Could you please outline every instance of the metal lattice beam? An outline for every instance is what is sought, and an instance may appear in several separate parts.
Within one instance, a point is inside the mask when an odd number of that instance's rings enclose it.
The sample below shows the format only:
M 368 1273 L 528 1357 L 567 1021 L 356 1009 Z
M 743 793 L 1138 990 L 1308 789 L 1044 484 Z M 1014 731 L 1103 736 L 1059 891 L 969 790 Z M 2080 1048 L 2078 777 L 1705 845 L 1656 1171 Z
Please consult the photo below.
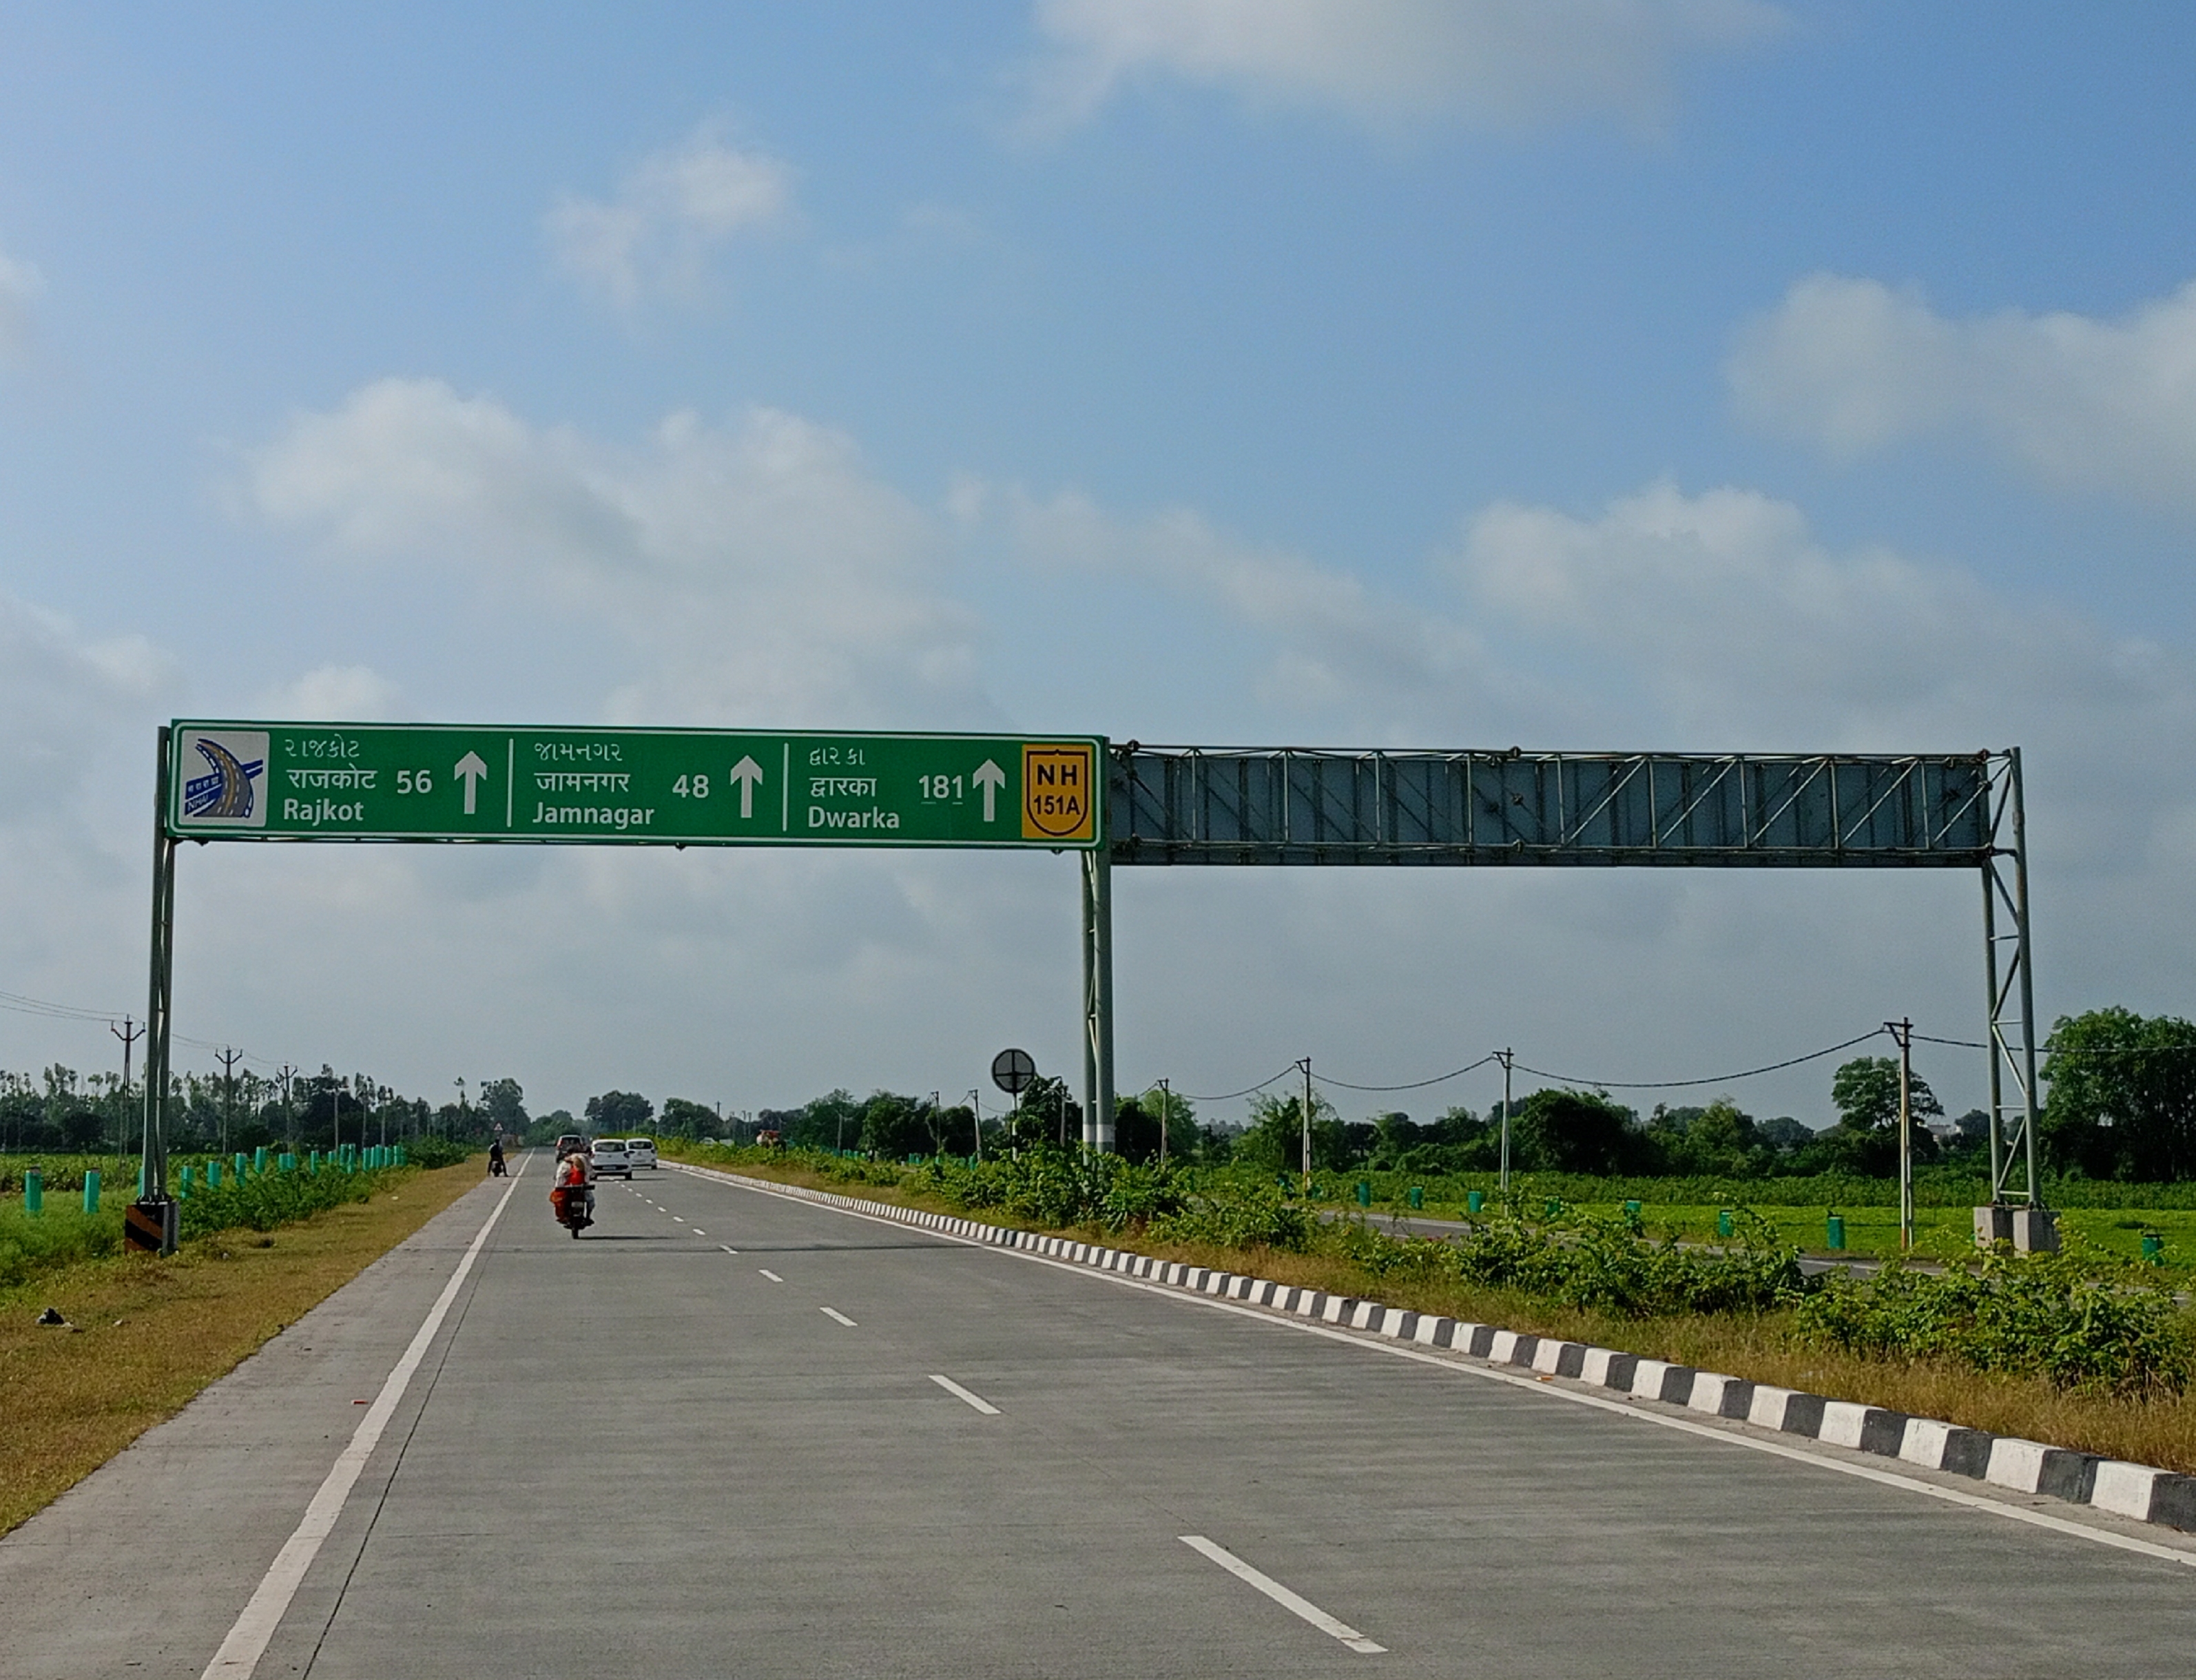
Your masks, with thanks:
M 1108 804 L 1112 862 L 1118 864 L 1214 863 L 1450 866 L 1979 867 L 1991 850 L 1991 787 L 2002 754 L 1858 755 L 1586 753 L 1152 748 L 1130 743 L 1112 749 Z

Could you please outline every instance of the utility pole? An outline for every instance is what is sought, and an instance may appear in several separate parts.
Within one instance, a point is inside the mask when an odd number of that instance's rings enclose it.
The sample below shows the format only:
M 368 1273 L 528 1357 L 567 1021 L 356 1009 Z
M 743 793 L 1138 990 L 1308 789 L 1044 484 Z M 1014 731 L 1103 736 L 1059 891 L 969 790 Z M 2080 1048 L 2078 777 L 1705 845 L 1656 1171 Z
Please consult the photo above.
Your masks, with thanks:
M 279 1076 L 282 1089 L 285 1145 L 286 1150 L 294 1152 L 296 1144 L 292 1100 L 292 1082 L 297 1069 L 286 1062 L 280 1070 Z
M 1913 1026 L 1910 1018 L 1886 1025 L 1900 1048 L 1898 1113 L 1898 1173 L 1900 1245 L 1902 1251 L 1911 1250 L 1914 1236 L 1914 1207 L 1911 1135 L 1911 1079 L 1910 1049 Z
M 973 1114 L 975 1141 L 974 1160 L 976 1164 L 980 1165 L 982 1161 L 981 1148 L 981 1097 L 980 1088 L 972 1088 L 969 1093 Z
M 222 1125 L 222 1153 L 228 1154 L 228 1134 L 234 1098 L 234 1066 L 238 1060 L 242 1059 L 242 1053 L 226 1048 L 217 1054 L 224 1067 L 224 1092 Z
M 118 1121 L 117 1159 L 120 1159 L 124 1154 L 126 1123 L 119 1115 L 126 1114 L 129 1104 L 131 1068 L 131 1053 L 135 1042 L 144 1035 L 147 1028 L 134 1022 L 134 1018 L 126 1015 L 122 1027 L 118 1028 L 110 1021 L 110 1031 L 123 1042 L 124 1048 L 124 1063 Z
M 1494 1054 L 1502 1065 L 1504 1071 L 1504 1083 L 1500 1132 L 1499 1185 L 1504 1192 L 1509 1187 L 1512 1067 L 1514 1050 L 1506 1048 Z
M 1170 1081 L 1163 1077 L 1157 1082 L 1161 1094 L 1159 1161 L 1163 1169 L 1167 1163 L 1171 1106 Z
M 1311 1186 L 1312 1158 L 1311 1122 L 1313 1097 L 1312 1062 L 1309 1056 L 1298 1060 L 1297 1065 L 1303 1073 L 1304 1082 L 1302 1116 L 1302 1167 L 1304 1194 L 1309 1197 Z

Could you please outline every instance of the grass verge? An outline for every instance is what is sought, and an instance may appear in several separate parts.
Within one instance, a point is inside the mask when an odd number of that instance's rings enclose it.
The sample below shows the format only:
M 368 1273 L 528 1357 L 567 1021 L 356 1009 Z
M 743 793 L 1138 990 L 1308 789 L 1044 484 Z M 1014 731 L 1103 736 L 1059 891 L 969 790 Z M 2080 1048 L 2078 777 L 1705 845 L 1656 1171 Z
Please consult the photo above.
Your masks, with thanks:
M 481 1181 L 477 1166 L 407 1173 L 368 1201 L 342 1205 L 266 1234 L 240 1228 L 189 1241 L 171 1258 L 124 1255 L 81 1261 L 0 1292 L 0 1534 L 9 1531 L 153 1427 Z M 50 1304 L 78 1328 L 73 1331 L 37 1325 L 36 1316 Z
M 1341 1256 L 1154 1240 L 1148 1236 L 1081 1227 L 1050 1231 L 1154 1256 L 1544 1336 L 1575 1340 L 1777 1385 L 2196 1475 L 2196 1401 L 2184 1399 L 2129 1399 L 2060 1389 L 2044 1379 L 1981 1372 L 1946 1362 L 1874 1359 L 1802 1342 L 1790 1311 L 1633 1318 L 1563 1306 L 1516 1291 L 1394 1276 L 1384 1278 Z M 741 1161 L 736 1170 L 781 1182 L 940 1212 L 1040 1228 L 993 1211 L 971 1210 L 914 1186 L 846 1182 L 789 1163 Z

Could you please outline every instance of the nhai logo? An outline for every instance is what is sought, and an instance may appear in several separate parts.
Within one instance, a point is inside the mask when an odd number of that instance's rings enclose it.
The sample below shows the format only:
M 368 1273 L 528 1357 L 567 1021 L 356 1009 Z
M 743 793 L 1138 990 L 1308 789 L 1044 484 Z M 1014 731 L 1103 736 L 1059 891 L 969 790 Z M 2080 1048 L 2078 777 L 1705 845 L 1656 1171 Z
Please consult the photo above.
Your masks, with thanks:
M 258 828 L 265 825 L 266 808 L 258 784 L 265 774 L 269 753 L 269 734 L 263 731 L 219 731 L 186 730 L 181 749 L 184 776 L 182 815 L 186 822 Z M 189 776 L 193 753 L 205 765 L 205 774 Z

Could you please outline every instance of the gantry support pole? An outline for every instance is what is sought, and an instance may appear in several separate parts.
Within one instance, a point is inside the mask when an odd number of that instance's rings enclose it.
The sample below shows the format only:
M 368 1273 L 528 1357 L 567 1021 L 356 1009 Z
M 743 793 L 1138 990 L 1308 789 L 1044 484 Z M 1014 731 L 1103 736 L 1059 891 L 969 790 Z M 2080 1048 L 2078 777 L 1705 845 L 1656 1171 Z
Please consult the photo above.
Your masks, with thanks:
M 2041 1206 L 2039 1159 L 2039 1108 L 2032 973 L 2032 934 L 2031 924 L 2025 823 L 2025 796 L 2020 749 L 2014 748 L 2009 753 L 2014 832 L 2018 981 L 2024 1071 L 2026 1162 L 2028 1204 L 2032 1207 Z
M 1107 1153 L 1116 1150 L 1111 912 L 1111 857 L 1103 843 L 1082 853 L 1081 874 L 1084 1090 L 1084 1143 L 1087 1148 Z
M 2039 1107 L 2024 794 L 2020 754 L 2017 748 L 2008 752 L 2004 785 L 1993 815 L 1991 852 L 1984 863 L 1985 938 L 1988 980 L 1992 1203 L 2040 1206 Z M 2008 1073 L 2016 1089 L 2014 1101 L 2008 1103 L 2004 1086 Z M 2017 1132 L 2005 1125 L 2008 1108 L 2017 1113 Z M 1999 932 L 2001 913 L 2011 925 L 2008 932 Z
M 142 1202 L 148 1210 L 158 1209 L 162 1229 L 161 1252 L 174 1253 L 176 1234 L 176 1208 L 169 1192 L 166 1167 L 167 1106 L 170 1081 L 176 844 L 167 833 L 166 821 L 170 788 L 170 728 L 163 725 L 159 730 L 151 918 L 142 1153 L 144 1189 Z

